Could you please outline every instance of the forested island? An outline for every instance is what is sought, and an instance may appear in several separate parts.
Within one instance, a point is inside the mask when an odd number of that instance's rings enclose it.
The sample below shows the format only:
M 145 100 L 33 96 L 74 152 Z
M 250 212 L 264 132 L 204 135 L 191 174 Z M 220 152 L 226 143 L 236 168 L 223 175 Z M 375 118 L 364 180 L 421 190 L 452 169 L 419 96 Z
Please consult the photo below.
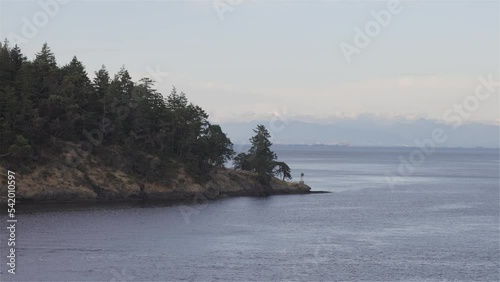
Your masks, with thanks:
M 67 65 L 59 66 L 53 53 L 46 43 L 31 62 L 25 57 L 18 46 L 11 47 L 6 40 L 0 47 L 0 174 L 6 176 L 8 170 L 17 172 L 17 198 L 22 202 L 114 201 L 145 199 L 190 199 L 201 193 L 211 197 L 245 195 L 262 195 L 296 193 L 307 193 L 311 190 L 306 184 L 285 182 L 291 178 L 289 165 L 278 161 L 276 154 L 271 150 L 270 134 L 264 126 L 260 125 L 255 129 L 248 152 L 235 155 L 232 142 L 218 125 L 209 122 L 207 113 L 200 107 L 189 102 L 185 94 L 174 88 L 166 98 L 154 88 L 154 81 L 146 77 L 134 83 L 125 67 L 112 77 L 104 66 L 90 79 L 83 64 L 75 56 Z M 223 164 L 234 158 L 234 169 L 225 168 Z

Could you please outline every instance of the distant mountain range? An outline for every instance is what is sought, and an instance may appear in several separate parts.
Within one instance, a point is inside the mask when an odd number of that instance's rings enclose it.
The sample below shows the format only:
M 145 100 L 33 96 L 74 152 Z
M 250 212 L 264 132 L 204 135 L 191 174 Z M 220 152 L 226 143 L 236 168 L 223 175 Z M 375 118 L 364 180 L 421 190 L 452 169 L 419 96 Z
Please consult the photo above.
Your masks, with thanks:
M 415 140 L 431 139 L 434 128 L 441 128 L 448 139 L 439 145 L 453 147 L 499 147 L 499 141 L 500 127 L 496 125 L 490 125 L 478 123 L 467 124 L 455 129 L 451 126 L 427 119 L 387 121 L 365 116 L 354 119 L 341 119 L 326 123 L 291 120 L 286 121 L 274 120 L 257 120 L 249 122 L 228 122 L 219 124 L 235 144 L 246 144 L 257 124 L 262 124 L 266 126 L 272 135 L 272 142 L 276 144 L 316 144 L 366 146 L 415 146 Z

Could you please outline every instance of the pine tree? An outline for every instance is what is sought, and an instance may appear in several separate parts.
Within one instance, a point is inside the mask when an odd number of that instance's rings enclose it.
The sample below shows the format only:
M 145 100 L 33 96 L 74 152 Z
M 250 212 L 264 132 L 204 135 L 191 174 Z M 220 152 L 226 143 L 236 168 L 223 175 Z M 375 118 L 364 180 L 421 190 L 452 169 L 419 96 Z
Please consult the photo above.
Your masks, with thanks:
M 189 102 L 185 94 L 174 89 L 166 99 L 154 87 L 154 82 L 150 79 L 141 79 L 138 83 L 134 83 L 127 70 L 123 67 L 112 79 L 104 66 L 97 71 L 94 80 L 90 81 L 84 65 L 75 57 L 67 64 L 62 67 L 58 67 L 55 56 L 48 46 L 44 44 L 41 51 L 37 53 L 34 60 L 27 60 L 16 45 L 13 49 L 5 42 L 0 45 L 0 160 L 11 165 L 33 162 L 42 159 L 44 150 L 60 149 L 61 140 L 76 144 L 87 136 L 82 132 L 100 129 L 105 137 L 102 146 L 108 148 L 92 151 L 107 164 L 117 164 L 127 171 L 149 176 L 162 177 L 169 172 L 181 166 L 198 179 L 208 176 L 211 169 L 224 164 L 233 154 L 232 143 L 219 126 L 210 124 L 208 120 L 208 114 L 200 107 Z M 120 155 L 125 162 L 109 161 L 111 155 L 104 153 L 112 151 L 113 156 Z M 155 164 L 149 167 L 151 158 L 155 160 Z
M 219 125 L 208 125 L 207 133 L 205 137 L 207 141 L 206 146 L 207 146 L 206 151 L 209 152 L 208 158 L 216 165 L 220 167 L 234 155 L 233 145 L 230 140 L 225 133 L 224 133 Z
M 267 129 L 262 125 L 258 125 L 254 131 L 255 135 L 250 138 L 251 146 L 247 153 L 241 153 L 236 156 L 233 161 L 235 169 L 247 170 L 257 172 L 259 181 L 263 184 L 269 185 L 273 176 L 281 176 L 283 180 L 287 179 L 291 179 L 291 171 L 289 167 L 286 163 L 277 161 L 277 156 L 271 149 L 272 143 L 269 139 L 271 136 Z
M 262 125 L 258 125 L 254 131 L 255 135 L 250 140 L 252 147 L 248 150 L 251 157 L 250 161 L 251 165 L 258 175 L 260 181 L 264 184 L 269 184 L 273 175 L 274 163 L 277 158 L 276 154 L 270 150 L 272 144 L 269 139 L 271 136 L 267 129 Z
M 274 174 L 277 176 L 281 176 L 283 181 L 285 181 L 285 179 L 292 179 L 291 173 L 291 169 L 290 168 L 286 163 L 282 162 L 275 162 L 274 166 L 275 166 Z
M 58 87 L 61 81 L 61 77 L 58 71 L 56 60 L 54 54 L 48 46 L 46 42 L 42 48 L 40 52 L 36 54 L 33 64 L 38 85 L 38 89 L 40 92 L 41 99 L 49 97 L 48 96 L 49 91 L 53 90 Z

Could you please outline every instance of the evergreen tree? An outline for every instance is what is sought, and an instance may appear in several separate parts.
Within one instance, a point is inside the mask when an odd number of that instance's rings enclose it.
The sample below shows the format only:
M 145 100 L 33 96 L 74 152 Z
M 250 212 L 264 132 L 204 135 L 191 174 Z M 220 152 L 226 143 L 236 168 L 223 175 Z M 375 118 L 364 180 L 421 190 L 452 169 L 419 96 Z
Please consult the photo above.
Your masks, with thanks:
M 4 85 L 4 86 L 12 83 L 13 79 L 12 74 L 12 68 L 11 70 L 12 62 L 7 39 L 2 45 L 0 42 L 0 85 Z
M 277 161 L 277 156 L 271 149 L 272 143 L 269 139 L 271 136 L 267 129 L 262 125 L 258 125 L 254 131 L 255 135 L 250 138 L 251 146 L 247 153 L 241 153 L 236 156 L 233 161 L 235 169 L 253 171 L 257 173 L 259 181 L 268 186 L 273 176 L 281 176 L 283 180 L 287 179 L 291 179 L 291 171 L 289 167 L 286 163 Z
M 273 175 L 274 163 L 277 158 L 276 154 L 269 148 L 273 145 L 269 139 L 271 137 L 269 133 L 266 128 L 262 125 L 258 125 L 254 131 L 255 135 L 249 139 L 252 145 L 249 150 L 249 154 L 251 157 L 250 162 L 253 169 L 257 172 L 259 179 L 262 183 L 269 184 Z
M 55 56 L 46 43 L 32 61 L 26 59 L 16 45 L 13 49 L 6 42 L 0 45 L 0 159 L 10 165 L 36 163 L 47 149 L 52 152 L 62 140 L 74 144 L 86 139 L 85 131 L 100 130 L 104 137 L 103 150 L 93 150 L 97 157 L 104 159 L 105 163 L 119 166 L 126 171 L 146 177 L 154 176 L 161 179 L 172 170 L 182 167 L 198 179 L 206 177 L 212 169 L 223 165 L 234 154 L 231 142 L 219 126 L 210 124 L 207 113 L 200 107 L 189 102 L 185 94 L 174 89 L 166 99 L 154 87 L 154 81 L 146 78 L 134 83 L 127 70 L 123 67 L 112 79 L 104 66 L 95 73 L 95 77 L 91 82 L 84 66 L 75 56 L 68 64 L 61 67 L 57 65 Z M 118 162 L 105 153 L 111 151 L 124 159 L 123 163 Z M 150 159 L 155 159 L 155 164 L 148 163 Z
M 38 100 L 42 100 L 48 98 L 51 92 L 57 90 L 61 82 L 61 78 L 54 54 L 48 46 L 46 42 L 42 48 L 40 52 L 36 54 L 33 64 L 35 78 L 35 82 L 37 87 L 38 95 Z
M 239 153 L 241 154 L 236 155 L 233 160 L 234 169 L 242 170 L 246 170 L 248 171 L 252 170 L 251 166 L 249 161 L 250 157 L 248 154 L 244 153 Z
M 207 143 L 206 144 L 207 147 L 206 150 L 209 154 L 208 157 L 215 165 L 220 167 L 224 165 L 225 162 L 231 159 L 234 154 L 233 145 L 230 140 L 222 130 L 219 125 L 209 125 L 206 136 Z
M 274 173 L 277 177 L 278 176 L 282 177 L 282 180 L 285 181 L 285 179 L 292 179 L 291 173 L 291 169 L 290 168 L 286 163 L 282 162 L 275 162 L 275 166 Z

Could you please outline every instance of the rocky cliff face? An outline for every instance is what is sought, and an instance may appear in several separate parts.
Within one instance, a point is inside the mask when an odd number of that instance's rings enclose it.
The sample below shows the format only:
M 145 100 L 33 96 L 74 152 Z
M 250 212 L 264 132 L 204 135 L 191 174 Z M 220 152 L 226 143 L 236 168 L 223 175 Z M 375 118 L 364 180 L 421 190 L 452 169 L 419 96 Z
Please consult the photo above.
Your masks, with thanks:
M 75 169 L 60 167 L 51 164 L 38 167 L 29 173 L 16 173 L 16 198 L 18 203 L 34 202 L 38 203 L 47 202 L 85 202 L 108 201 L 153 200 L 169 200 L 192 199 L 198 196 L 212 199 L 224 196 L 251 196 L 281 194 L 298 194 L 309 193 L 311 188 L 304 184 L 282 181 L 278 179 L 273 179 L 269 188 L 258 183 L 255 173 L 227 169 L 220 169 L 210 177 L 209 181 L 203 184 L 197 183 L 185 173 L 179 172 L 173 180 L 158 182 L 146 182 L 135 179 L 122 171 L 106 167 L 99 167 L 90 163 L 85 168 Z M 6 187 L 6 178 L 7 173 L 5 168 L 0 165 L 0 175 L 5 176 L 1 179 L 2 187 Z M 7 192 L 0 194 L 0 202 L 6 202 Z

